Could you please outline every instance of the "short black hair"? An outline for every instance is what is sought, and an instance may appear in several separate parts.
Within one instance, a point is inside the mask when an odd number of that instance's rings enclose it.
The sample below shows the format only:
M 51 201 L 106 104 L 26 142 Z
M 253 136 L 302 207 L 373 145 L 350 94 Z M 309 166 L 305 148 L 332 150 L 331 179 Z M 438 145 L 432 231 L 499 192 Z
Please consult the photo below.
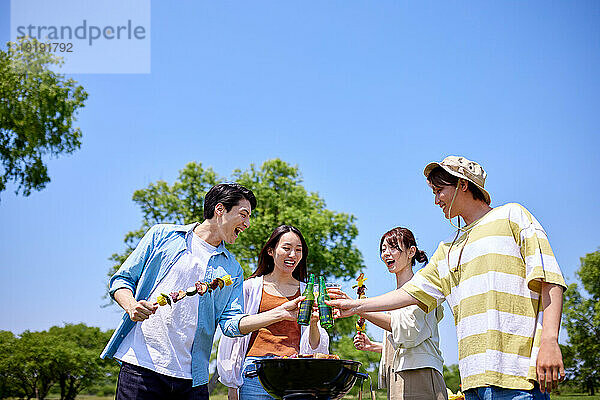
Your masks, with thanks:
M 448 172 L 443 168 L 438 166 L 439 167 L 434 168 L 427 177 L 427 181 L 433 186 L 439 188 L 445 186 L 456 186 L 458 182 L 459 178 L 453 175 Z M 472 195 L 475 200 L 480 200 L 489 205 L 483 193 L 475 184 L 468 180 L 464 179 L 468 184 L 468 189 Z
M 204 200 L 204 207 L 203 212 L 204 218 L 208 220 L 213 218 L 216 205 L 220 203 L 224 206 L 228 213 L 234 206 L 238 205 L 241 200 L 245 199 L 249 201 L 251 206 L 251 210 L 256 209 L 257 201 L 252 191 L 237 183 L 223 183 L 213 186 L 206 194 Z

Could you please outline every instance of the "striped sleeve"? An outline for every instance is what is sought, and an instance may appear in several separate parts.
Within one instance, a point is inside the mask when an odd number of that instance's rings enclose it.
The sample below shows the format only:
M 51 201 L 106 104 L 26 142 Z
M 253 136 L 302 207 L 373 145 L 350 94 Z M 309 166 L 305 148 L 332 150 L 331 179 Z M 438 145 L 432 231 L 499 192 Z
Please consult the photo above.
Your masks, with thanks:
M 510 212 L 510 219 L 517 224 L 510 224 L 520 231 L 516 235 L 521 251 L 521 255 L 524 261 L 526 270 L 526 281 L 529 289 L 539 293 L 541 290 L 541 282 L 544 282 L 556 284 L 566 289 L 566 285 L 561 271 L 549 242 L 546 232 L 541 225 L 530 212 L 520 205 L 515 205 L 518 206 L 516 212 Z
M 412 279 L 404 284 L 402 288 L 410 295 L 421 302 L 424 307 L 420 306 L 427 314 L 444 302 L 446 298 L 442 290 L 442 285 L 438 267 L 438 260 L 443 257 L 442 242 L 433 255 L 429 263 L 424 267 L 416 272 Z

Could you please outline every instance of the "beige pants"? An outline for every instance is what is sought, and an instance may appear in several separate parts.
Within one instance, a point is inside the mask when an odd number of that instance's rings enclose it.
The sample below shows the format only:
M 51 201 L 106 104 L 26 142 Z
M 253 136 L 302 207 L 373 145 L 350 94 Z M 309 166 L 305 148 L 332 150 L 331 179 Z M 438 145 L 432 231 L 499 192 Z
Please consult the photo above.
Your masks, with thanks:
M 408 370 L 395 372 L 389 371 L 388 378 L 388 400 L 448 400 L 447 391 L 443 377 L 438 371 L 432 368 L 422 368 L 420 369 Z

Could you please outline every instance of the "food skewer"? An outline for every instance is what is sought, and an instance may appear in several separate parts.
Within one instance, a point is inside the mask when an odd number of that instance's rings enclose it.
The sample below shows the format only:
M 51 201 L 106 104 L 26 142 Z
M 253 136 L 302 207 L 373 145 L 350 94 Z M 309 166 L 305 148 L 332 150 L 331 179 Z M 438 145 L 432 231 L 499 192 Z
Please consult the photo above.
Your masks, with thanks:
M 366 298 L 366 292 L 367 286 L 363 283 L 368 279 L 364 277 L 364 273 L 361 272 L 357 279 L 356 278 L 357 284 L 351 287 L 356 289 L 358 299 L 362 299 Z M 357 321 L 355 325 L 358 334 L 361 334 L 365 335 L 366 327 L 366 322 L 365 318 L 361 316 Z M 370 376 L 368 376 L 369 382 L 369 389 L 371 397 L 371 400 L 376 400 L 375 393 L 373 390 Z M 362 400 L 362 382 L 361 384 L 361 389 L 359 392 L 359 400 Z
M 357 284 L 351 287 L 356 288 L 357 298 L 360 299 L 366 298 L 366 287 L 364 283 L 368 278 L 364 278 L 364 273 L 361 272 L 357 279 L 356 278 Z M 357 332 L 365 332 L 366 328 L 366 321 L 364 317 L 359 317 L 355 325 Z
M 171 292 L 169 295 L 162 293 L 157 296 L 156 302 L 152 303 L 155 305 L 164 306 L 168 304 L 170 306 L 186 297 L 195 295 L 197 294 L 201 296 L 208 292 L 209 293 L 218 288 L 222 289 L 225 286 L 229 286 L 234 284 L 230 275 L 226 275 L 221 278 L 216 278 L 211 282 L 209 283 L 198 281 L 194 284 L 196 285 L 190 287 L 185 290 L 180 290 L 175 292 Z

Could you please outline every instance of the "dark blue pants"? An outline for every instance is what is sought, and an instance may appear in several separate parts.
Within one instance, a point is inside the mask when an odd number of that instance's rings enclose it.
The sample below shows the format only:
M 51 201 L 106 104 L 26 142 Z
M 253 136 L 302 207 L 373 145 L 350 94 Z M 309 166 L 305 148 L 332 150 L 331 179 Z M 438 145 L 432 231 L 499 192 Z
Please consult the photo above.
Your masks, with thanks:
M 145 368 L 126 363 L 123 363 L 120 370 L 117 386 L 116 400 L 143 400 L 166 399 L 189 400 L 208 400 L 209 398 L 207 385 L 192 387 L 192 380 L 177 378 L 166 376 Z
M 469 389 L 465 391 L 465 399 L 468 400 L 540 400 L 550 400 L 550 396 L 546 393 L 541 392 L 536 381 L 534 389 L 528 391 L 515 389 L 508 389 L 492 386 Z

